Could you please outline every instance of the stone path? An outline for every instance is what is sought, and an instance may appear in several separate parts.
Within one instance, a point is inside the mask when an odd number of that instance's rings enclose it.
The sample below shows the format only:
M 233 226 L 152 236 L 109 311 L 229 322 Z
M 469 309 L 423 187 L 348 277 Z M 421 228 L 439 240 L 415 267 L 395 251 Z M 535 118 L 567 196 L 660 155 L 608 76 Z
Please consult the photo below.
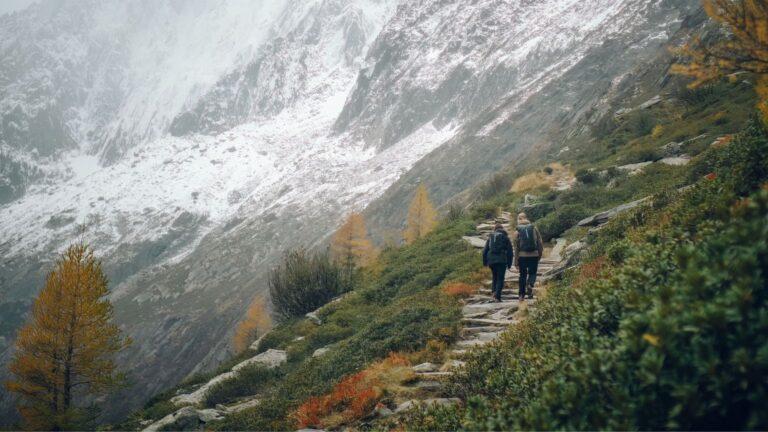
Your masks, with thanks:
M 502 302 L 494 302 L 491 290 L 491 280 L 486 280 L 475 294 L 463 301 L 462 313 L 463 317 L 459 340 L 449 349 L 447 361 L 441 365 L 426 363 L 412 367 L 418 380 L 410 384 L 410 389 L 414 390 L 415 397 L 400 403 L 394 413 L 406 411 L 417 404 L 440 405 L 460 403 L 459 399 L 447 397 L 442 384 L 458 369 L 464 366 L 464 358 L 471 349 L 487 345 L 497 340 L 512 325 L 524 319 L 528 310 L 535 308 L 542 284 L 556 265 L 561 263 L 566 241 L 559 238 L 553 248 L 545 250 L 545 256 L 540 262 L 536 287 L 533 299 L 528 299 L 521 303 L 518 297 L 519 272 L 514 268 L 506 274 L 505 285 L 502 295 Z M 464 237 L 464 240 L 477 249 L 482 249 L 497 220 L 509 231 L 511 215 L 503 212 L 501 217 L 495 220 L 487 221 L 477 226 L 477 235 Z

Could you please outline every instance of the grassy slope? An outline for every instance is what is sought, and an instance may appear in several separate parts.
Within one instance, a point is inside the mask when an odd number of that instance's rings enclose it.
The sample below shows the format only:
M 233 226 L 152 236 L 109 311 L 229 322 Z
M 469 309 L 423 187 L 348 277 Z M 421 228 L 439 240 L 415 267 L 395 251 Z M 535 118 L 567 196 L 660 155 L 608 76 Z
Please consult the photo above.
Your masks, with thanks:
M 655 123 L 671 125 L 654 138 L 649 132 L 606 151 L 604 145 L 632 128 L 627 123 L 611 129 L 584 147 L 573 162 L 578 167 L 600 169 L 631 161 L 632 155 L 653 153 L 675 133 L 678 140 L 709 132 L 709 139 L 690 142 L 685 150 L 697 158 L 686 168 L 655 167 L 636 177 L 623 180 L 610 190 L 605 182 L 579 186 L 567 199 L 596 208 L 614 205 L 617 200 L 653 195 L 653 205 L 622 216 L 593 237 L 592 252 L 584 265 L 553 286 L 530 320 L 512 329 L 500 343 L 475 354 L 463 375 L 456 379 L 454 392 L 468 398 L 468 406 L 415 412 L 406 427 L 419 430 L 475 429 L 717 429 L 766 428 L 768 419 L 764 406 L 768 390 L 765 378 L 768 367 L 768 294 L 766 290 L 768 190 L 763 186 L 768 179 L 768 140 L 762 127 L 745 127 L 733 143 L 719 148 L 708 148 L 715 135 L 741 125 L 752 106 L 750 96 L 732 85 L 721 85 L 715 96 L 694 100 L 682 120 L 674 110 L 652 112 Z M 693 182 L 694 188 L 680 194 L 676 187 Z M 553 199 L 561 207 L 563 195 Z
M 277 348 L 289 351 L 289 363 L 273 374 L 254 373 L 221 386 L 209 397 L 209 406 L 256 392 L 263 396 L 262 404 L 211 426 L 220 429 L 288 429 L 294 426 L 288 415 L 308 397 L 325 394 L 344 377 L 393 352 L 422 350 L 428 341 L 455 339 L 459 318 L 459 303 L 438 293 L 443 281 L 470 281 L 479 269 L 479 257 L 459 239 L 463 235 L 473 231 L 474 223 L 494 213 L 501 206 L 515 211 L 520 205 L 520 195 L 502 192 L 490 195 L 461 220 L 442 223 L 435 233 L 413 245 L 384 252 L 377 268 L 368 270 L 352 294 L 322 310 L 323 326 L 317 326 L 303 319 L 281 323 L 263 342 L 260 349 Z M 705 150 L 714 137 L 743 128 L 753 103 L 753 95 L 740 84 L 726 84 L 713 89 L 713 94 L 693 95 L 688 102 L 665 103 L 646 111 L 633 113 L 621 121 L 598 125 L 592 135 L 577 137 L 568 143 L 571 151 L 558 159 L 575 169 L 608 170 L 595 180 L 563 193 L 540 192 L 541 199 L 548 203 L 539 223 L 553 225 L 572 212 L 584 215 L 635 199 L 675 189 L 700 176 L 701 162 L 692 167 L 672 167 L 654 164 L 639 176 L 617 175 L 610 167 L 646 159 L 657 159 L 659 148 L 670 141 L 688 139 L 707 132 L 709 139 L 687 142 L 682 150 L 694 156 Z M 457 393 L 486 395 L 464 411 L 450 411 L 439 415 L 415 416 L 409 427 L 445 429 L 461 426 L 473 428 L 516 426 L 540 427 L 562 423 L 518 423 L 511 410 L 519 410 L 521 401 L 536 399 L 554 372 L 562 370 L 585 347 L 578 345 L 583 338 L 591 339 L 590 333 L 582 333 L 568 322 L 578 313 L 561 305 L 576 304 L 585 295 L 572 289 L 572 278 L 553 288 L 551 298 L 542 304 L 540 315 L 509 337 L 507 344 L 477 357 L 470 365 L 468 380 L 457 382 Z M 179 389 L 171 390 L 153 399 L 121 429 L 137 428 L 139 419 L 159 419 L 173 408 L 166 400 Z M 527 352 L 535 366 L 528 367 L 514 347 L 524 337 L 542 341 L 541 347 Z M 576 339 L 563 346 L 544 346 L 545 335 L 565 333 Z M 619 260 L 627 252 L 614 245 L 618 240 L 601 240 L 599 249 Z M 315 349 L 331 345 L 331 352 L 314 360 L 311 356 Z M 586 230 L 570 230 L 564 234 L 574 239 L 582 237 Z M 180 387 L 185 390 L 207 377 L 198 377 Z M 618 311 L 589 310 L 615 318 Z M 559 359 L 545 364 L 535 363 L 541 357 Z M 660 123 L 664 127 L 654 135 L 649 130 Z M 553 226 L 552 236 L 569 227 Z M 526 162 L 543 166 L 550 159 Z M 516 170 L 508 179 L 524 174 Z M 635 244 L 628 249 L 643 249 Z M 588 307 L 603 308 L 603 303 Z

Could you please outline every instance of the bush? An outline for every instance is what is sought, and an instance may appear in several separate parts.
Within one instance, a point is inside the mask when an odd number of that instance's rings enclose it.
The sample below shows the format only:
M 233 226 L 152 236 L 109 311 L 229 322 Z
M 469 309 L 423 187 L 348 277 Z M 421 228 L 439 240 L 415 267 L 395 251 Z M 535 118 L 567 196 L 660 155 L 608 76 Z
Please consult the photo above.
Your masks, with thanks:
M 452 385 L 469 403 L 448 411 L 428 410 L 411 415 L 405 429 L 524 430 L 655 430 L 682 429 L 761 430 L 768 427 L 768 412 L 763 407 L 768 388 L 768 350 L 768 291 L 766 286 L 768 255 L 768 186 L 759 187 L 768 179 L 765 135 L 754 129 L 733 143 L 731 151 L 713 150 L 707 157 L 714 175 L 684 193 L 620 216 L 598 233 L 598 250 L 608 252 L 554 284 L 529 318 L 512 328 L 501 342 L 470 354 L 465 370 Z
M 534 222 L 543 218 L 555 210 L 555 205 L 551 202 L 542 202 L 527 207 L 523 209 L 526 214 L 530 220 Z
M 585 169 L 581 169 L 576 172 L 575 176 L 577 180 L 583 184 L 591 184 L 596 182 L 599 180 L 599 176 L 595 171 Z
M 536 224 L 541 234 L 544 241 L 549 241 L 559 236 L 569 229 L 573 227 L 580 221 L 590 215 L 590 212 L 581 205 L 575 204 L 569 204 L 563 206 L 540 220 Z
M 643 109 L 642 111 L 637 111 L 632 114 L 628 121 L 629 130 L 637 137 L 645 136 L 651 134 L 656 123 L 655 117 Z
M 328 254 L 310 254 L 302 250 L 297 250 L 286 253 L 281 264 L 270 272 L 268 283 L 271 297 L 276 312 L 283 318 L 297 317 L 312 311 L 329 302 L 330 300 L 348 290 L 348 279 L 344 277 L 342 269 L 331 260 Z
M 206 394 L 204 405 L 208 407 L 213 407 L 218 404 L 227 403 L 231 402 L 240 397 L 251 396 L 258 394 L 265 386 L 269 382 L 277 378 L 281 375 L 278 369 L 268 369 L 261 365 L 253 365 L 241 368 L 237 375 L 212 386 Z
M 466 212 L 462 206 L 455 203 L 451 203 L 446 211 L 446 215 L 445 217 L 446 221 L 450 222 L 454 222 L 464 218 Z

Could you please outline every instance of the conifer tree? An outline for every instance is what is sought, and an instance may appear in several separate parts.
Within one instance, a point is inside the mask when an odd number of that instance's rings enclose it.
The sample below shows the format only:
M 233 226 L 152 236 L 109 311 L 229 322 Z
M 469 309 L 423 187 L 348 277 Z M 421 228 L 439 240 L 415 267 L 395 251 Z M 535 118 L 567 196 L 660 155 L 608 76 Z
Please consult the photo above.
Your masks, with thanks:
M 331 241 L 331 253 L 333 258 L 349 273 L 356 267 L 363 267 L 372 263 L 376 256 L 376 251 L 367 231 L 364 216 L 359 213 L 352 213 L 341 227 L 335 233 Z
M 233 345 L 236 352 L 240 353 L 246 350 L 252 341 L 256 339 L 259 335 L 264 334 L 271 326 L 271 318 L 266 306 L 266 300 L 262 297 L 257 297 L 252 302 L 249 307 L 243 320 L 237 325 L 233 339 Z
M 429 199 L 427 190 L 424 185 L 420 185 L 417 189 L 409 208 L 406 228 L 404 232 L 404 239 L 407 244 L 410 244 L 426 235 L 433 230 L 436 224 L 436 219 L 437 213 Z
M 122 336 L 119 328 L 112 322 L 113 308 L 108 299 L 107 280 L 102 271 L 100 262 L 94 257 L 91 249 L 81 243 L 70 247 L 57 262 L 54 269 L 47 277 L 45 286 L 34 302 L 30 319 L 17 335 L 15 354 L 9 368 L 14 378 L 6 383 L 6 389 L 20 396 L 19 411 L 27 428 L 41 430 L 60 430 L 83 427 L 84 411 L 75 404 L 75 399 L 87 395 L 101 394 L 120 384 L 123 378 L 117 371 L 113 355 L 126 347 L 131 341 Z
M 708 45 L 697 39 L 678 50 L 678 54 L 690 60 L 688 64 L 673 65 L 672 72 L 695 78 L 690 88 L 695 88 L 709 82 L 740 71 L 747 71 L 757 75 L 756 91 L 760 99 L 759 106 L 765 120 L 768 120 L 768 2 L 764 0 L 704 0 L 704 9 L 711 18 L 725 26 L 733 36 L 727 40 Z

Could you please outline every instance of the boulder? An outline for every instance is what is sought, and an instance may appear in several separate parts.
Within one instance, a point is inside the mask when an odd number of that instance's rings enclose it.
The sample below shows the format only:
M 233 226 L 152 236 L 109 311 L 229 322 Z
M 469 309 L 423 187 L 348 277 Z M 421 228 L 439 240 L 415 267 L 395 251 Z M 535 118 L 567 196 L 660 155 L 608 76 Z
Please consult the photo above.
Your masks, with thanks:
M 393 411 L 387 407 L 382 404 L 379 404 L 374 410 L 374 414 L 375 416 L 383 418 L 391 416 L 395 413 Z
M 274 368 L 279 366 L 287 361 L 287 353 L 284 351 L 271 349 L 242 362 L 233 367 L 231 371 L 221 374 L 213 378 L 190 394 L 181 394 L 172 398 L 171 402 L 179 406 L 184 405 L 197 405 L 202 403 L 206 396 L 208 390 L 217 384 L 228 379 L 236 377 L 239 370 L 247 366 L 255 364 L 261 364 L 268 368 Z
M 233 367 L 231 371 L 236 372 L 245 367 L 257 364 L 259 364 L 271 369 L 275 368 L 287 362 L 287 355 L 286 351 L 280 350 L 270 349 L 250 359 L 244 361 Z
M 330 348 L 326 347 L 322 347 L 317 349 L 313 352 L 312 357 L 315 358 L 319 357 L 325 354 L 329 351 L 330 351 Z
M 223 413 L 214 409 L 209 409 L 199 410 L 192 407 L 188 406 L 182 408 L 175 412 L 164 417 L 145 428 L 143 432 L 152 432 L 162 430 L 194 430 L 199 429 L 207 423 L 215 420 L 219 420 L 223 418 Z
M 659 95 L 655 96 L 649 100 L 641 104 L 638 108 L 642 110 L 650 108 L 662 102 L 663 98 Z
M 475 237 L 465 236 L 461 238 L 475 248 L 482 249 L 486 246 L 485 245 L 486 241 L 479 237 Z
M 428 363 L 423 363 L 412 367 L 413 371 L 418 373 L 427 372 L 434 372 L 438 370 L 439 366 L 435 364 L 427 362 Z
M 654 162 L 639 162 L 641 163 L 627 164 L 629 165 L 618 166 L 617 169 L 628 172 L 631 175 L 637 174 L 643 171 L 641 170 Z
M 659 162 L 666 165 L 677 166 L 684 166 L 690 163 L 691 160 L 690 156 L 684 155 L 674 157 L 667 157 L 659 160 Z
M 670 142 L 661 147 L 662 154 L 667 157 L 671 157 L 678 156 L 682 149 L 682 143 Z
M 647 202 L 650 198 L 646 196 L 646 198 L 621 205 L 609 210 L 594 215 L 584 219 L 578 223 L 578 226 L 583 227 L 600 225 L 606 223 L 607 221 L 624 212 L 635 208 Z
M 255 350 L 253 351 L 258 351 L 260 343 L 269 333 L 269 331 L 261 336 L 255 341 L 250 345 L 250 349 Z
M 320 325 L 322 325 L 322 321 L 319 317 L 316 310 L 315 312 L 310 312 L 305 315 L 305 317 L 315 324 L 319 326 Z

